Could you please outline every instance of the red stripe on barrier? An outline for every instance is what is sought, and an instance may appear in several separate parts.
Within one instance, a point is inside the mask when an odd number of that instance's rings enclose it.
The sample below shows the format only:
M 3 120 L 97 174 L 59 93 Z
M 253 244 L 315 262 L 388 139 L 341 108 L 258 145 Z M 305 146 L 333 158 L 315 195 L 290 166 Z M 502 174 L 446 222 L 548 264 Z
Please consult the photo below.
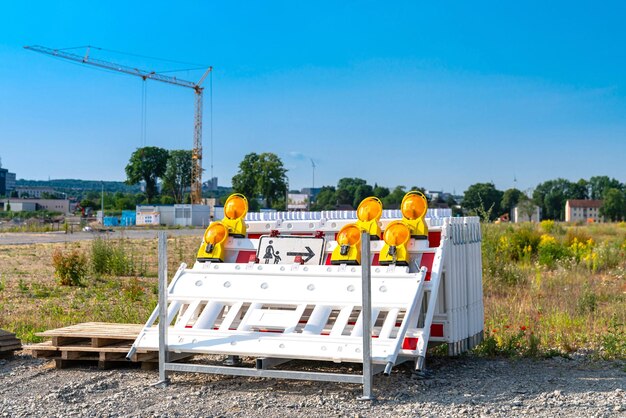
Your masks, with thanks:
M 256 252 L 254 251 L 239 251 L 239 252 L 236 259 L 236 263 L 247 263 L 250 261 L 250 257 L 252 256 L 256 256 Z
M 417 348 L 418 338 L 405 338 L 402 345 L 402 349 L 412 350 L 416 350 Z
M 376 266 L 380 265 L 379 260 L 380 254 L 378 253 L 374 253 L 372 262 L 372 266 Z
M 248 234 L 247 238 L 250 239 L 256 239 L 260 238 L 262 234 L 256 233 L 252 233 Z
M 432 337 L 444 337 L 444 325 L 442 324 L 437 324 L 433 323 L 432 325 L 431 323 L 431 329 L 430 333 Z
M 428 270 L 426 274 L 425 281 L 429 281 L 431 277 L 432 264 L 433 264 L 434 257 L 435 253 L 423 253 L 421 259 L 421 263 L 420 267 L 426 267 Z
M 441 232 L 439 231 L 433 231 L 428 233 L 428 235 L 429 247 L 433 248 L 434 247 L 438 247 L 440 246 L 441 236 Z

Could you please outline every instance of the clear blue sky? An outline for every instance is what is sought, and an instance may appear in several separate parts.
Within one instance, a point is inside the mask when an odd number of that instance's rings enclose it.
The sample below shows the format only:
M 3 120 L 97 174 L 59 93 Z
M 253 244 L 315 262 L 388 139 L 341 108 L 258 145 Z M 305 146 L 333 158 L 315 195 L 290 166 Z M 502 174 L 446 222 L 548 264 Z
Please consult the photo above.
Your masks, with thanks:
M 141 143 L 141 79 L 105 72 L 26 51 L 21 46 L 37 44 L 55 48 L 89 45 L 175 60 L 213 65 L 213 109 L 214 175 L 227 186 L 246 152 L 274 152 L 284 160 L 292 188 L 308 187 L 312 182 L 311 158 L 316 162 L 315 185 L 335 185 L 340 177 L 360 177 L 385 186 L 414 185 L 462 193 L 472 183 L 492 181 L 502 190 L 513 186 L 514 176 L 520 189 L 528 189 L 545 180 L 560 177 L 576 180 L 604 174 L 626 181 L 626 2 L 431 2 L 427 5 L 414 2 L 186 2 L 32 2 L 5 2 L 0 13 L 0 157 L 4 166 L 25 179 L 69 178 L 122 180 L 129 156 Z M 154 82 L 148 84 L 147 117 L 147 144 L 172 149 L 192 148 L 193 91 Z M 174 69 L 182 66 L 104 52 L 93 55 L 149 69 Z M 206 97 L 204 118 L 205 180 L 210 176 L 209 103 Z M 180 78 L 198 79 L 198 71 L 176 73 Z

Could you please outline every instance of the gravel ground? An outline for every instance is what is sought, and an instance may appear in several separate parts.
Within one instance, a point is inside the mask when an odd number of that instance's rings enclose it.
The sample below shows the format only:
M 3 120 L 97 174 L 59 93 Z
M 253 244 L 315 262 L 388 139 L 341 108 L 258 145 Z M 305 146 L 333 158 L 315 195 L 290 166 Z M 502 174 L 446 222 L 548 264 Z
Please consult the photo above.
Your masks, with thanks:
M 257 416 L 270 417 L 297 416 L 402 417 L 406 416 L 449 417 L 504 417 L 530 415 L 537 417 L 626 417 L 626 363 L 622 361 L 591 361 L 582 356 L 572 359 L 522 360 L 488 359 L 472 357 L 430 359 L 431 378 L 423 379 L 411 373 L 410 368 L 402 366 L 389 377 L 377 376 L 374 383 L 376 400 L 371 402 L 356 400 L 361 391 L 358 385 L 178 373 L 171 376 L 172 383 L 164 388 L 150 386 L 158 379 L 158 372 L 135 369 L 100 370 L 90 367 L 56 370 L 53 363 L 19 354 L 12 358 L 0 360 L 0 417 L 64 417 L 73 416 L 106 417 L 131 416 L 177 416 L 184 417 Z

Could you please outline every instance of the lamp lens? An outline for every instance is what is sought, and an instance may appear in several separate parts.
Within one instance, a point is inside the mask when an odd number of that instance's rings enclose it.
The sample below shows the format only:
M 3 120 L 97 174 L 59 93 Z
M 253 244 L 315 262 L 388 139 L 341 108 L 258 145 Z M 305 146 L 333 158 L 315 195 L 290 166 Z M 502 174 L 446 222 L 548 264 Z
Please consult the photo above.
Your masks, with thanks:
M 248 207 L 247 201 L 245 199 L 242 195 L 231 195 L 227 200 L 224 207 L 224 215 L 230 219 L 237 219 L 244 216 L 247 213 Z
M 423 195 L 415 193 L 408 193 L 403 199 L 401 206 L 401 211 L 404 217 L 408 219 L 412 220 L 420 218 L 425 215 L 427 208 L 427 203 Z
M 405 244 L 410 238 L 410 233 L 409 229 L 405 224 L 400 221 L 396 221 L 389 224 L 385 230 L 383 238 L 386 244 L 390 246 L 397 246 Z
M 361 202 L 357 210 L 357 216 L 359 220 L 365 222 L 377 219 L 379 219 L 382 214 L 382 202 L 378 198 L 374 197 L 368 197 Z
M 213 245 L 217 244 L 221 242 L 226 238 L 227 234 L 227 230 L 225 226 L 220 222 L 213 222 L 207 229 L 204 236 L 205 242 Z
M 347 245 L 352 246 L 356 244 L 360 241 L 361 233 L 360 228 L 354 224 L 350 224 L 343 227 L 338 234 L 337 241 L 339 245 Z

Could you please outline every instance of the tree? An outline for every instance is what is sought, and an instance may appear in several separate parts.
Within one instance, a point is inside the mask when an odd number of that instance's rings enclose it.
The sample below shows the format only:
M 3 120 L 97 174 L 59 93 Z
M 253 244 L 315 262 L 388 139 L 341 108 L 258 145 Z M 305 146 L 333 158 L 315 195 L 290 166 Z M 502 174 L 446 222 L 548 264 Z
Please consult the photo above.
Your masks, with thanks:
M 94 201 L 87 199 L 83 199 L 79 204 L 82 208 L 87 209 L 85 208 L 90 208 L 94 209 L 98 207 L 98 206 Z
M 531 220 L 536 211 L 537 206 L 535 204 L 532 199 L 523 194 L 522 194 L 517 204 L 519 213 L 521 218 L 527 218 Z
M 600 209 L 600 214 L 606 219 L 613 221 L 620 221 L 626 218 L 626 196 L 622 191 L 616 188 L 610 188 L 605 191 L 603 203 Z
M 372 186 L 367 185 L 367 181 L 359 178 L 343 178 L 339 180 L 337 187 L 337 204 L 349 205 L 356 209 L 361 200 L 371 195 L 373 192 Z
M 312 204 L 311 209 L 315 211 L 327 210 L 331 210 L 335 209 L 337 203 L 336 192 L 335 187 L 331 186 L 323 186 L 318 194 L 314 203 Z
M 478 215 L 485 216 L 490 220 L 495 220 L 501 213 L 501 203 L 503 196 L 503 192 L 496 189 L 494 183 L 479 183 L 471 185 L 464 193 L 463 207 L 471 213 Z
M 511 212 L 518 203 L 523 195 L 521 191 L 515 188 L 511 188 L 506 190 L 503 195 L 501 203 L 501 207 L 502 211 L 510 214 Z
M 589 187 L 589 196 L 591 199 L 598 200 L 603 199 L 605 194 L 609 189 L 613 189 L 624 190 L 624 186 L 617 180 L 613 178 L 609 178 L 608 176 L 595 176 L 591 177 L 588 183 Z
M 406 193 L 405 186 L 396 186 L 384 199 L 382 199 L 383 203 L 383 207 L 387 209 L 399 209 L 403 198 Z
M 171 195 L 176 203 L 183 203 L 185 191 L 191 186 L 192 166 L 192 150 L 173 150 L 169 152 L 166 170 L 163 176 L 163 192 Z
M 375 183 L 373 190 L 373 195 L 377 197 L 382 200 L 383 199 L 390 194 L 390 192 L 389 188 L 385 187 L 379 186 Z
M 250 201 L 255 200 L 257 193 L 258 195 L 257 180 L 257 169 L 259 157 L 257 153 L 251 153 L 246 155 L 239 165 L 239 171 L 232 179 L 233 191 L 242 194 L 247 197 Z
M 147 197 L 148 203 L 151 203 L 154 197 L 158 194 L 156 185 L 158 178 L 162 178 L 166 171 L 169 154 L 167 150 L 157 147 L 147 147 L 139 148 L 132 154 L 128 164 L 125 169 L 127 177 L 126 183 L 130 185 L 136 184 L 143 180 L 146 184 L 146 188 L 145 192 Z
M 573 183 L 565 179 L 560 178 L 553 180 L 549 180 L 538 185 L 535 189 L 532 196 L 534 201 L 542 209 L 542 218 L 558 220 L 564 220 L 565 210 L 565 204 L 568 199 L 585 199 L 588 195 L 583 182 Z
M 233 190 L 248 197 L 251 202 L 254 201 L 257 195 L 262 195 L 265 201 L 265 206 L 271 208 L 274 203 L 284 198 L 287 188 L 287 180 L 286 173 L 287 171 L 279 157 L 272 153 L 261 153 L 263 154 L 250 153 L 245 156 L 239 166 L 239 172 L 232 178 Z

